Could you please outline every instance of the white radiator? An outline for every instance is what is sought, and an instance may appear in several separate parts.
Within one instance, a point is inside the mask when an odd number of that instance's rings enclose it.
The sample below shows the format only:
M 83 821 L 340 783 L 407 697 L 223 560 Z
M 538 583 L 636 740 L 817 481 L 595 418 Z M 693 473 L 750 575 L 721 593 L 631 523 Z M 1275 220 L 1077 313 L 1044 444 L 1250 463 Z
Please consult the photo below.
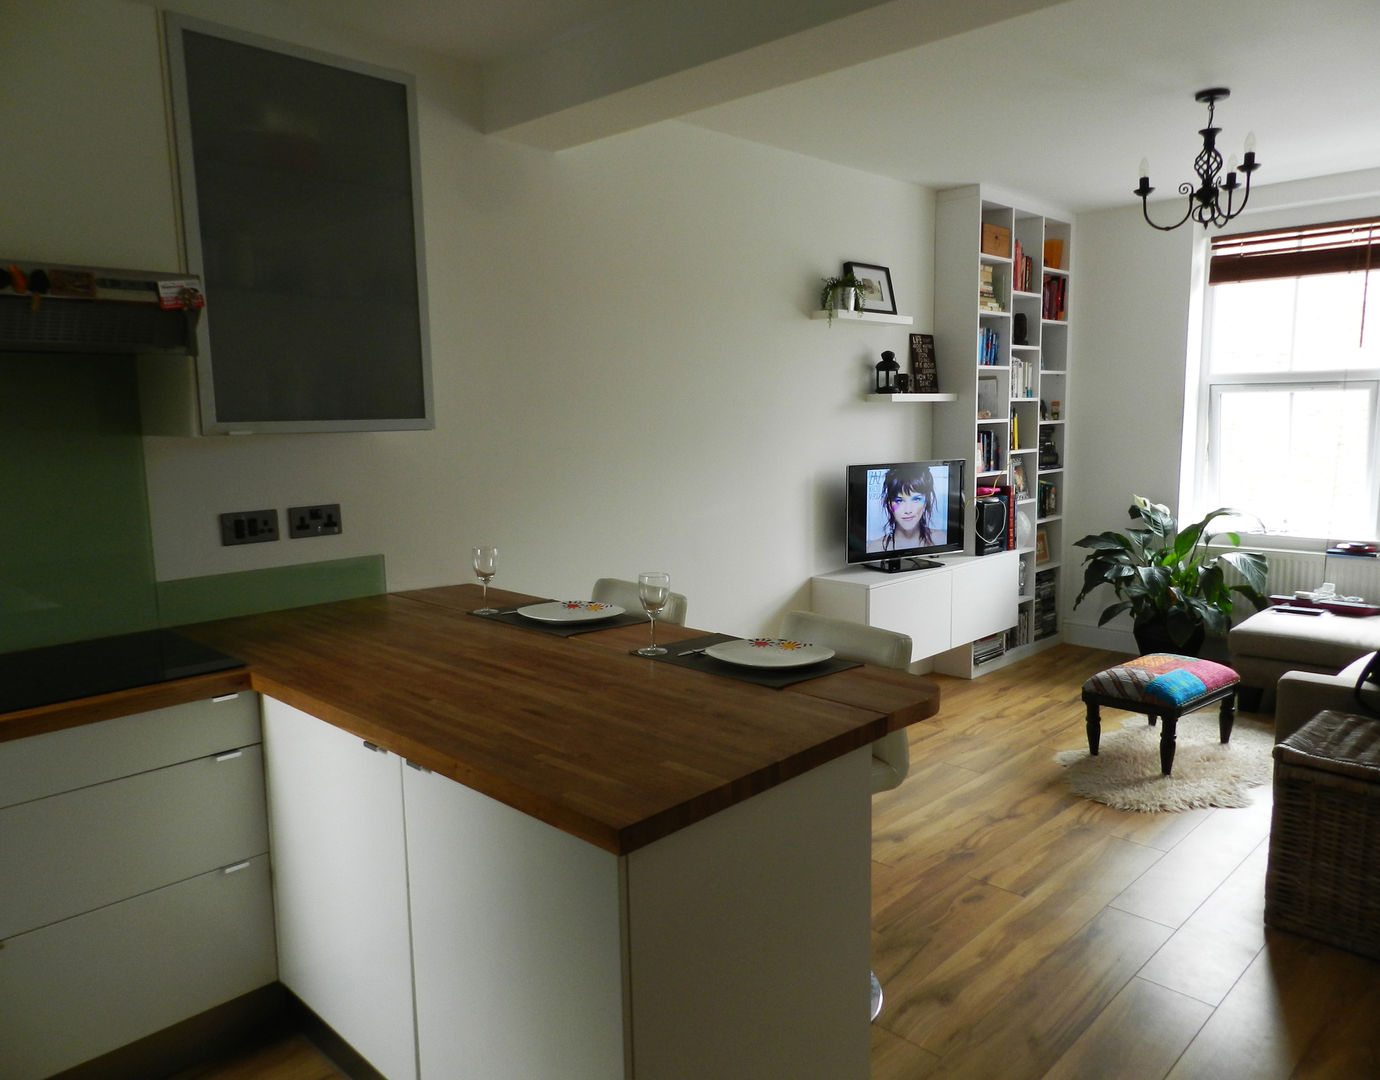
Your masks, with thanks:
M 1266 595 L 1290 595 L 1299 590 L 1313 591 L 1325 582 L 1332 582 L 1340 596 L 1359 596 L 1371 602 L 1380 600 L 1380 559 L 1363 557 L 1327 556 L 1323 553 L 1282 550 L 1266 550 L 1269 571 Z M 1226 572 L 1229 585 L 1242 583 L 1240 575 L 1228 567 Z M 1214 553 L 1232 549 L 1214 545 L 1210 550 Z

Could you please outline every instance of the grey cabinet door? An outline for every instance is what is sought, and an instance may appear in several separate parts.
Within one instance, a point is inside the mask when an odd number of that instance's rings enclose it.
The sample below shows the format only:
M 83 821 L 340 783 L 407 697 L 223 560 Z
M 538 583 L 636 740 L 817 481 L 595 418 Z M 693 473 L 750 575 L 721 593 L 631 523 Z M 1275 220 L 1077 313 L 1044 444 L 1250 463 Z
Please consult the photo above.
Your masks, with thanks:
M 205 433 L 405 429 L 433 427 L 414 84 L 411 76 L 170 14 L 167 37 L 189 269 L 201 275 L 207 302 L 198 332 L 197 388 Z

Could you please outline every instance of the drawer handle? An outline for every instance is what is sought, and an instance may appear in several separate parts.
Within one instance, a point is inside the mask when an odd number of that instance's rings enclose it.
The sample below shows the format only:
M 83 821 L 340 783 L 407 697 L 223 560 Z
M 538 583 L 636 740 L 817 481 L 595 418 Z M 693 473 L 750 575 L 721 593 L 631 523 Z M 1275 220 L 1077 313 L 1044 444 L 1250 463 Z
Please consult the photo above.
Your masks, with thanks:
M 225 867 L 222 870 L 223 875 L 229 875 L 247 869 L 251 864 L 250 859 L 242 862 Z
M 362 740 L 362 743 L 365 749 L 379 753 L 388 753 L 385 749 L 367 740 Z
M 222 703 L 222 702 L 235 700 L 240 696 L 238 692 L 230 694 L 224 695 L 214 697 L 211 699 L 212 703 Z
M 421 773 L 428 773 L 432 771 L 426 767 L 415 762 L 409 759 L 404 759 L 409 767 Z
M 237 759 L 243 755 L 243 751 L 238 749 L 215 756 L 215 762 L 223 762 Z

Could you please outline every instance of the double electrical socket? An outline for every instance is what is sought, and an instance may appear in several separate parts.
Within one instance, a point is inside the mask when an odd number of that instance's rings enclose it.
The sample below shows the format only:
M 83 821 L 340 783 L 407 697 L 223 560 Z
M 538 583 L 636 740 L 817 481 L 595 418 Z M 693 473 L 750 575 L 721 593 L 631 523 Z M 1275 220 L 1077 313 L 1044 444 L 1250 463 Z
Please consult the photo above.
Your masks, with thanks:
M 226 546 L 279 540 L 278 514 L 276 508 L 264 510 L 226 513 L 219 515 L 222 545 Z M 289 538 L 340 534 L 342 529 L 339 503 L 288 508 Z

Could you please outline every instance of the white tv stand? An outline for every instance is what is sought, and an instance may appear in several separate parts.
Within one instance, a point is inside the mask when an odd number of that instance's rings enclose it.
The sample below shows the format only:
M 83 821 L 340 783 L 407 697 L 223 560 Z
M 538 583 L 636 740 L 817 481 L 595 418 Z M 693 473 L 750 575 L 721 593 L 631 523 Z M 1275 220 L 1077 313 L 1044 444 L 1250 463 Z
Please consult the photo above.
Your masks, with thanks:
M 1008 551 L 982 556 L 939 556 L 940 567 L 899 573 L 885 573 L 858 565 L 811 578 L 811 608 L 817 613 L 905 633 L 913 639 L 912 661 L 937 655 L 1014 626 L 1017 621 L 1018 552 Z M 968 666 L 939 664 L 936 669 L 966 677 L 973 674 Z

